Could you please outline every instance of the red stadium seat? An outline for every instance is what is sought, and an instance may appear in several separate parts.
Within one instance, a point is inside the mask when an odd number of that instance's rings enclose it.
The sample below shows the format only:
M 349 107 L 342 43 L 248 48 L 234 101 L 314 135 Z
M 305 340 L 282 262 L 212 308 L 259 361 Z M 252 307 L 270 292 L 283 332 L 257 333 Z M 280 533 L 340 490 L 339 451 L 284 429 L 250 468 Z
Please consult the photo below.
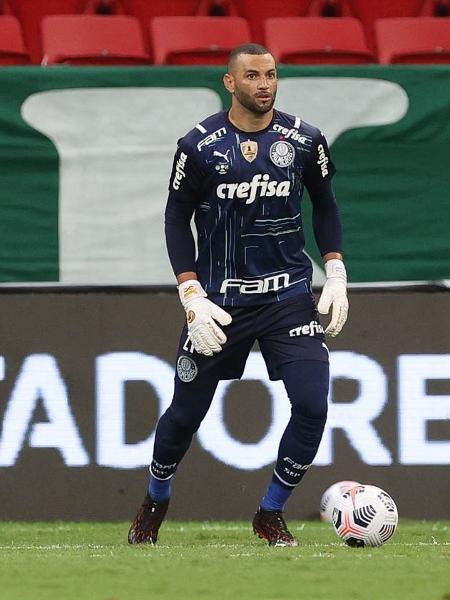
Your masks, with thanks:
M 139 19 L 143 30 L 147 30 L 149 21 L 154 17 L 163 16 L 196 16 L 201 0 L 122 0 L 123 5 L 127 13 L 134 16 Z
M 148 64 L 149 58 L 145 48 L 142 32 L 139 21 L 131 16 L 70 15 L 69 15 L 63 16 L 49 16 L 44 18 L 42 24 L 42 37 L 44 53 L 42 64 L 46 65 L 63 63 L 74 65 L 137 65 Z
M 15 65 L 26 64 L 30 61 L 25 47 L 19 21 L 13 16 L 2 15 L 0 18 L 0 65 Z
M 29 52 L 32 63 L 39 64 L 42 56 L 41 37 L 40 27 L 42 18 L 48 15 L 55 14 L 79 14 L 84 10 L 85 0 L 8 0 L 15 16 L 17 16 L 21 24 L 24 37 L 25 44 Z
M 310 17 L 300 18 L 275 18 L 266 20 L 265 24 L 266 44 L 273 54 L 277 61 L 284 63 L 303 64 L 361 64 L 374 62 L 374 58 L 369 51 L 365 39 L 362 27 L 359 21 L 351 17 L 333 18 Z
M 197 14 L 202 0 L 121 0 L 123 6 L 128 14 L 132 15 L 139 19 L 143 31 L 148 31 L 149 22 L 155 17 L 164 16 L 193 16 Z M 153 60 L 151 53 L 151 48 L 149 44 L 150 59 Z
M 226 64 L 229 53 L 235 46 L 250 41 L 250 34 L 247 22 L 240 17 L 199 17 L 155 17 L 150 23 L 150 29 L 153 45 L 154 63 L 159 64 L 183 65 L 190 64 L 204 65 L 219 64 Z
M 354 16 L 360 19 L 363 25 L 369 46 L 372 50 L 375 49 L 375 37 L 374 24 L 377 19 L 386 18 L 419 16 L 424 0 L 350 0 Z
M 264 43 L 264 23 L 266 19 L 274 17 L 295 17 L 307 15 L 306 14 L 312 0 L 235 0 L 235 4 L 241 16 L 245 18 L 249 24 L 253 42 Z
M 399 64 L 450 63 L 450 20 L 446 19 L 429 17 L 413 18 L 381 19 L 375 23 L 377 40 L 379 61 L 382 64 Z

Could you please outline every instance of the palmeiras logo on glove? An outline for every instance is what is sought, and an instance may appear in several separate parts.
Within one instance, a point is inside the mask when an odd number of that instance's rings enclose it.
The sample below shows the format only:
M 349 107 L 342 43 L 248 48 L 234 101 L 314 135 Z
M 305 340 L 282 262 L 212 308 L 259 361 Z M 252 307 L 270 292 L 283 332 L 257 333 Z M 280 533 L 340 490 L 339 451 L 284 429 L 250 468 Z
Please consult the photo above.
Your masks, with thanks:
M 190 356 L 183 355 L 178 358 L 177 363 L 177 373 L 180 380 L 186 383 L 190 382 L 194 380 L 198 373 L 198 368 L 195 362 Z

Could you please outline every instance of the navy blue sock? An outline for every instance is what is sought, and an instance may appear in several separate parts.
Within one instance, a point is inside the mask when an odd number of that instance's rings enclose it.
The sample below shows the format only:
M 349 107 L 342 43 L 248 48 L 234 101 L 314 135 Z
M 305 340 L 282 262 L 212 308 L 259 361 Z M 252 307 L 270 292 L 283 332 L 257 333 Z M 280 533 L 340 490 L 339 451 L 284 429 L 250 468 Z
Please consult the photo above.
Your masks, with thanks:
M 262 509 L 271 511 L 278 510 L 282 511 L 289 497 L 295 488 L 288 488 L 279 484 L 276 481 L 272 480 L 265 495 L 262 500 L 260 505 Z
M 148 487 L 148 492 L 152 499 L 158 501 L 156 502 L 161 502 L 168 499 L 171 494 L 171 479 L 160 480 L 150 476 Z

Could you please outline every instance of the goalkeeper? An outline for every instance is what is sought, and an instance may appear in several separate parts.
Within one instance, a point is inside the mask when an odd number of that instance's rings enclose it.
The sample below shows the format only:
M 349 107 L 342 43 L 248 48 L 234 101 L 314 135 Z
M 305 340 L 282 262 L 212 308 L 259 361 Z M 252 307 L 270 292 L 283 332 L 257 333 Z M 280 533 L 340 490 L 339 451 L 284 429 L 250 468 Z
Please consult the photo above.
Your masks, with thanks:
M 165 218 L 166 239 L 169 257 L 178 282 L 179 297 L 187 315 L 178 350 L 173 401 L 158 422 L 147 493 L 127 536 L 130 544 L 155 543 L 169 504 L 172 478 L 209 408 L 219 380 L 241 378 L 250 350 L 257 339 L 271 380 L 282 380 L 291 404 L 291 417 L 281 438 L 273 475 L 253 519 L 253 532 L 273 546 L 297 546 L 283 518 L 283 509 L 290 495 L 302 481 L 317 452 L 326 422 L 329 379 L 328 353 L 323 333 L 336 337 L 347 319 L 346 272 L 342 257 L 341 224 L 331 182 L 335 170 L 323 133 L 300 118 L 274 109 L 277 86 L 276 64 L 268 50 L 260 45 L 247 44 L 232 50 L 223 83 L 232 97 L 231 109 L 207 117 L 179 141 L 171 174 Z M 311 290 L 312 265 L 304 250 L 301 203 L 305 186 L 312 200 L 314 236 L 324 261 L 326 279 L 317 308 Z M 327 314 L 331 308 L 331 320 L 324 333 L 317 313 Z M 198 246 L 197 256 L 190 224 L 194 216 Z

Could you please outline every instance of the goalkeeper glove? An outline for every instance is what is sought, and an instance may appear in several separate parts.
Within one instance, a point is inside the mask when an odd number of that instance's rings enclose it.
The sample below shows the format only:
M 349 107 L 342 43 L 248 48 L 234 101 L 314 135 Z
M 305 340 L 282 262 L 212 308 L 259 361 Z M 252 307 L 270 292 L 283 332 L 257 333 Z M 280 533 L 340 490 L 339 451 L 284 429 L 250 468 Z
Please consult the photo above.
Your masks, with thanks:
M 197 353 L 210 356 L 221 351 L 221 346 L 228 340 L 223 331 L 216 325 L 215 320 L 222 325 L 227 325 L 231 323 L 232 317 L 225 311 L 214 303 L 207 299 L 207 295 L 198 280 L 189 280 L 180 284 L 178 288 L 180 299 L 186 314 L 188 330 L 188 337 L 191 341 Z
M 348 302 L 346 290 L 347 278 L 344 263 L 339 259 L 331 259 L 325 263 L 326 280 L 318 304 L 318 312 L 321 314 L 328 314 L 331 305 L 332 307 L 332 316 L 329 324 L 325 331 L 329 336 L 334 337 L 338 335 L 347 320 L 348 308 Z

